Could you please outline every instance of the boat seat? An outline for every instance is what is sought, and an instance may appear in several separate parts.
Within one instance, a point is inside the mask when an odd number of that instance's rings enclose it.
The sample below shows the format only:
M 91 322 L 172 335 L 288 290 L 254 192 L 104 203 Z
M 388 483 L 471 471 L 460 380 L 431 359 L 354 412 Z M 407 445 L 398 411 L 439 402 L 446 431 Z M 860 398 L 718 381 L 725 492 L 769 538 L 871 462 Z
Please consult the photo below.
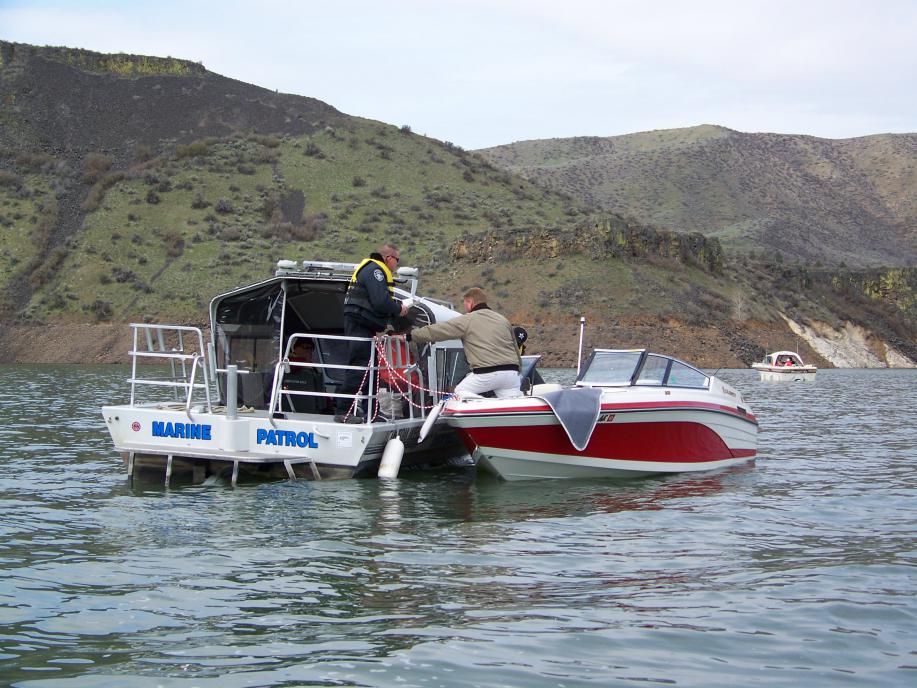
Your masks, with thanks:
M 550 392 L 559 391 L 564 388 L 562 385 L 554 383 L 540 383 L 532 386 L 531 395 L 534 396 L 540 396 Z

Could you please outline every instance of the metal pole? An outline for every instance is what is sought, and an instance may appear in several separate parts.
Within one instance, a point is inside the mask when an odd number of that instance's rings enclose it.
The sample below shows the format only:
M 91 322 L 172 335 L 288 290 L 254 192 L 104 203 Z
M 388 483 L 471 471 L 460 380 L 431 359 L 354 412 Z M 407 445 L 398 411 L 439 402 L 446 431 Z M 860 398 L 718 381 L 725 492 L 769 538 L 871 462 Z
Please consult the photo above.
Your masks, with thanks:
M 226 367 L 227 372 L 226 385 L 226 410 L 227 420 L 235 420 L 237 417 L 237 395 L 238 373 L 238 365 L 231 364 Z
M 584 316 L 581 316 L 580 323 L 579 344 L 577 362 L 577 378 L 579 378 L 581 368 L 582 358 L 584 339 L 584 333 L 586 320 Z

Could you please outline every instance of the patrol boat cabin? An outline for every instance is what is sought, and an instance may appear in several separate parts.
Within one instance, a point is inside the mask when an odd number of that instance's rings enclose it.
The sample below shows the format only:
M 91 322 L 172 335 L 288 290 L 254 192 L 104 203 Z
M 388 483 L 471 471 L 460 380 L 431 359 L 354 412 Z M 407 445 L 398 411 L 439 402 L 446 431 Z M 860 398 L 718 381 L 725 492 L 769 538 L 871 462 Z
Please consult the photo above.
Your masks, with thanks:
M 356 264 L 316 261 L 297 262 L 280 260 L 273 278 L 217 296 L 211 301 L 209 338 L 199 327 L 133 323 L 129 403 L 102 407 L 102 414 L 117 450 L 122 454 L 129 475 L 154 469 L 168 481 L 181 472 L 198 482 L 212 475 L 226 476 L 234 485 L 240 474 L 320 479 L 376 475 L 385 452 L 387 475 L 401 468 L 462 463 L 469 459 L 456 434 L 443 421 L 433 421 L 424 443 L 417 440 L 429 412 L 469 370 L 459 341 L 442 342 L 425 347 L 415 358 L 398 332 L 458 316 L 451 304 L 417 295 L 418 269 L 402 266 L 394 276 L 394 297 L 412 303 L 407 318 L 394 318 L 393 332 L 372 337 L 371 357 L 360 368 L 364 381 L 356 395 L 340 389 L 347 366 L 347 338 L 344 334 L 343 303 Z M 368 414 L 357 424 L 335 422 L 334 407 L 341 397 L 352 405 L 367 403 Z

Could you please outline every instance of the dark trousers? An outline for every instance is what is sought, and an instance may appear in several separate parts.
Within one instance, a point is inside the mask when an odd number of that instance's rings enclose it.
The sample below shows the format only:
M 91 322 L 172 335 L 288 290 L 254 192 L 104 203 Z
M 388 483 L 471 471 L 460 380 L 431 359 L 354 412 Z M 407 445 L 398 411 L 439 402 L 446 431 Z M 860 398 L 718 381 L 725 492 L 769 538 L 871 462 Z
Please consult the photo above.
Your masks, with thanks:
M 373 346 L 371 341 L 348 341 L 348 354 L 347 365 L 365 367 L 368 365 Z M 346 370 L 340 392 L 346 394 L 355 394 L 366 375 L 366 381 L 363 386 L 362 393 L 368 394 L 369 378 L 365 370 Z M 344 324 L 344 336 L 372 338 L 377 330 L 351 318 L 345 317 Z M 336 410 L 337 414 L 345 414 L 354 400 L 347 398 L 337 398 Z M 362 400 L 355 408 L 366 416 L 367 403 Z

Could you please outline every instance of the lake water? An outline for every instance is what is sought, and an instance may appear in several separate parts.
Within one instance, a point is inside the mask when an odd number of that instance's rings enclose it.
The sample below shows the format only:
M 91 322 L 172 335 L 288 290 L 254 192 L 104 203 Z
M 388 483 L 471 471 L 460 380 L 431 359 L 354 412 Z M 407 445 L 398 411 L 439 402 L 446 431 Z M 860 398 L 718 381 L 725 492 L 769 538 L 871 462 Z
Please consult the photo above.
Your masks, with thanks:
M 323 686 L 904 686 L 917 686 L 917 370 L 822 370 L 814 383 L 761 383 L 752 371 L 723 371 L 721 376 L 741 390 L 761 422 L 759 460 L 738 470 L 630 481 L 502 483 L 467 469 L 418 474 L 386 484 L 375 480 L 164 487 L 128 484 L 97 409 L 104 402 L 127 401 L 124 367 L 0 366 L 0 684 L 33 688 Z

